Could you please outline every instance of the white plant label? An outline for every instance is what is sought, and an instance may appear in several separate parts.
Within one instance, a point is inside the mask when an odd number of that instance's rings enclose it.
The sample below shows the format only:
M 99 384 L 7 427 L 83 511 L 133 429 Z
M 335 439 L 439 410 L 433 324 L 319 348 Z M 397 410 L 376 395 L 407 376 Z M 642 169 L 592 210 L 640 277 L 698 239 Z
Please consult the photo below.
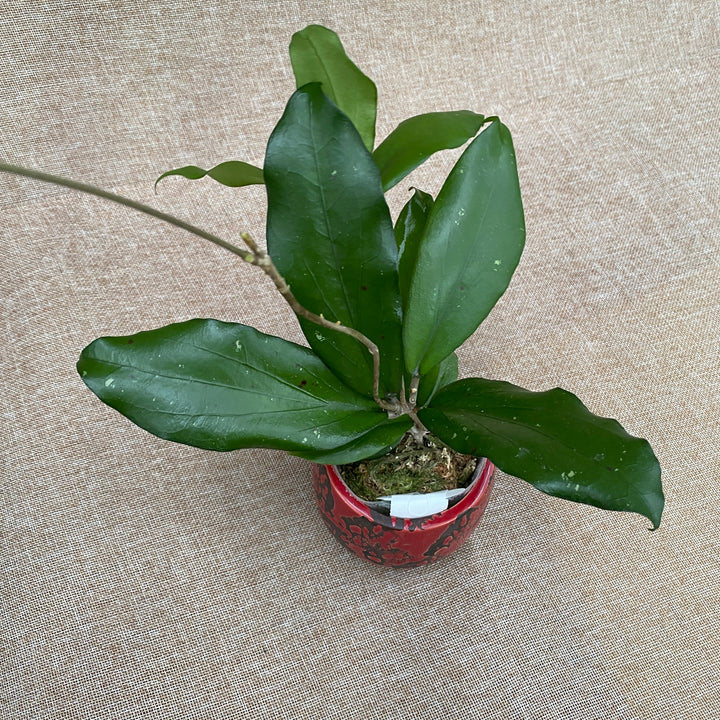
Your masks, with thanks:
M 465 493 L 467 488 L 457 488 L 457 489 L 426 493 L 401 494 L 381 497 L 380 499 L 390 501 L 390 515 L 395 517 L 411 519 L 429 516 L 447 509 L 450 499 Z

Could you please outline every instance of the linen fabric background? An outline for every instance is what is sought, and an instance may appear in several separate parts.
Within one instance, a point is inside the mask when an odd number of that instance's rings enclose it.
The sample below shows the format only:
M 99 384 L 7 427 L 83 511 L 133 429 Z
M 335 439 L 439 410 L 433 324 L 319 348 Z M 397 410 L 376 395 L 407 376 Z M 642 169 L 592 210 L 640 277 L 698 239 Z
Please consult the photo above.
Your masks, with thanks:
M 461 552 L 433 566 L 405 571 L 371 566 L 343 550 L 322 526 L 311 495 L 309 463 L 270 450 L 215 454 L 157 440 L 97 401 L 73 369 L 80 350 L 96 336 L 128 333 L 198 316 L 240 321 L 300 342 L 296 320 L 261 273 L 190 234 L 107 202 L 30 180 L 0 176 L 1 321 L 0 370 L 2 577 L 0 716 L 13 719 L 174 718 L 680 718 L 719 717 L 718 422 L 720 298 L 718 244 L 718 5 L 714 2 L 321 2 L 63 1 L 13 0 L 0 10 L 0 158 L 104 186 L 236 240 L 243 229 L 264 238 L 264 189 L 233 189 L 170 177 L 153 193 L 153 181 L 164 170 L 191 163 L 206 167 L 231 158 L 262 164 L 265 143 L 294 87 L 287 49 L 291 33 L 315 21 L 338 31 L 349 54 L 379 86 L 378 138 L 413 113 L 464 108 L 501 116 L 514 135 L 527 221 L 527 248 L 509 290 L 460 354 L 461 374 L 504 379 L 538 391 L 559 385 L 577 393 L 595 413 L 618 418 L 631 433 L 649 438 L 662 464 L 667 503 L 663 525 L 653 534 L 640 516 L 609 513 L 547 497 L 524 482 L 500 473 L 485 518 Z M 388 194 L 395 215 L 415 185 L 436 194 L 458 151 L 438 155 Z

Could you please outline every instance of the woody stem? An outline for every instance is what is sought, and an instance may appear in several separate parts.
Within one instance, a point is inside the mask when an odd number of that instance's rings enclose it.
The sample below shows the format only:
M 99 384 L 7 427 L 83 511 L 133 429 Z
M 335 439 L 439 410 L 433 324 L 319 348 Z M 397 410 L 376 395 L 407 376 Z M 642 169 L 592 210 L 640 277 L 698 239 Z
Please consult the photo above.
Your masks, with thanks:
M 310 311 L 300 304 L 292 292 L 289 286 L 272 261 L 271 257 L 255 243 L 248 233 L 242 233 L 241 237 L 252 253 L 254 258 L 252 262 L 263 270 L 273 282 L 277 290 L 290 306 L 297 316 L 302 317 L 320 326 L 346 334 L 363 344 L 371 354 L 373 362 L 373 399 L 381 408 L 389 412 L 398 411 L 396 405 L 379 397 L 380 365 L 380 354 L 377 345 L 359 331 L 344 325 L 338 321 L 334 322 Z
M 365 346 L 372 355 L 373 363 L 373 398 L 380 407 L 391 413 L 396 413 L 399 408 L 397 404 L 386 401 L 379 396 L 380 365 L 380 356 L 378 346 L 363 334 L 338 322 L 333 322 L 304 308 L 295 297 L 266 252 L 260 249 L 247 233 L 242 233 L 241 237 L 250 250 L 249 252 L 222 239 L 215 235 L 173 216 L 131 199 L 102 189 L 92 185 L 75 181 L 67 178 L 6 163 L 0 162 L 0 172 L 6 172 L 62 186 L 109 200 L 164 221 L 211 242 L 231 252 L 250 264 L 257 265 L 270 277 L 280 293 L 297 315 L 323 327 L 351 336 Z

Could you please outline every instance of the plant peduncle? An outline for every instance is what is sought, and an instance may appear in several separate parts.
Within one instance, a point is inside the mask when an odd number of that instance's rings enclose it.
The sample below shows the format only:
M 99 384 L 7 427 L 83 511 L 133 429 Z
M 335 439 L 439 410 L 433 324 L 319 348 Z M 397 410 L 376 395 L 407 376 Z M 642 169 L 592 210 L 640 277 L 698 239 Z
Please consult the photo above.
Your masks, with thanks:
M 162 220 L 211 242 L 227 250 L 240 257 L 246 262 L 253 263 L 253 257 L 246 251 L 202 229 L 166 213 L 157 210 L 144 204 L 86 183 L 81 183 L 67 178 L 22 167 L 0 162 L 0 171 L 22 176 L 65 187 L 106 199 Z
M 373 399 L 379 406 L 390 414 L 398 410 L 397 404 L 381 398 L 379 394 L 380 364 L 380 354 L 377 345 L 359 331 L 344 325 L 338 321 L 334 322 L 325 318 L 322 314 L 318 315 L 308 310 L 300 304 L 292 292 L 289 286 L 274 264 L 269 254 L 260 248 L 247 232 L 242 232 L 241 237 L 252 254 L 252 258 L 249 262 L 260 267 L 273 282 L 277 290 L 290 306 L 297 316 L 308 320 L 323 327 L 341 332 L 357 340 L 367 348 L 373 359 Z
M 22 176 L 65 187 L 112 201 L 164 221 L 224 248 L 248 263 L 259 267 L 273 282 L 276 288 L 298 317 L 302 317 L 323 327 L 341 332 L 354 338 L 367 348 L 373 359 L 373 400 L 392 417 L 408 413 L 416 408 L 413 401 L 410 408 L 407 403 L 387 400 L 379 397 L 380 355 L 377 345 L 360 332 L 341 323 L 329 320 L 308 310 L 298 302 L 284 279 L 280 274 L 269 255 L 257 245 L 247 232 L 242 233 L 241 237 L 249 250 L 242 249 L 215 235 L 173 216 L 131 199 L 102 189 L 93 185 L 79 182 L 60 176 L 6 163 L 0 162 L 0 171 Z M 417 394 L 417 383 L 415 389 L 415 398 Z M 420 422 L 413 417 L 414 422 Z

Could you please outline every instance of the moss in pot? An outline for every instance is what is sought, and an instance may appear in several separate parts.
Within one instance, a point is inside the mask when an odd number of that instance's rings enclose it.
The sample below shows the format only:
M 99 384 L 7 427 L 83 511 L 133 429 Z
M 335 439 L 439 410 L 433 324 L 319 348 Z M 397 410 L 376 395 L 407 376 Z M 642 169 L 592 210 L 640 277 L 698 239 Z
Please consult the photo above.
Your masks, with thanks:
M 573 394 L 558 388 L 536 393 L 497 379 L 459 378 L 456 350 L 478 327 L 507 288 L 524 248 L 525 227 L 512 138 L 501 120 L 467 111 L 432 113 L 409 118 L 375 146 L 376 88 L 346 55 L 336 33 L 315 24 L 293 35 L 290 53 L 297 86 L 268 141 L 263 169 L 238 161 L 225 162 L 207 171 L 192 165 L 163 173 L 197 179 L 205 176 L 234 187 L 264 183 L 268 204 L 265 251 L 245 232 L 240 246 L 144 205 L 85 184 L 3 163 L 0 169 L 95 194 L 165 220 L 225 248 L 264 271 L 297 316 L 309 348 L 240 324 L 196 319 L 129 336 L 99 338 L 83 350 L 77 368 L 84 382 L 100 399 L 158 437 L 218 452 L 254 447 L 281 449 L 315 463 L 315 490 L 323 516 L 341 518 L 331 529 L 340 538 L 350 526 L 358 554 L 375 562 L 406 565 L 427 563 L 455 548 L 478 521 L 489 495 L 494 465 L 551 495 L 609 510 L 639 512 L 658 528 L 664 504 L 659 465 L 648 441 L 629 435 L 616 420 L 595 416 Z M 468 463 L 482 457 L 467 491 L 446 510 L 401 522 L 374 504 L 381 496 L 437 490 L 424 479 L 403 481 L 399 489 L 346 487 L 335 466 L 385 466 L 391 453 L 424 457 L 432 446 L 463 469 L 456 480 L 443 479 L 444 487 L 467 483 Z M 384 194 L 435 152 L 468 144 L 435 198 L 416 188 L 394 224 Z M 387 554 L 400 532 L 418 538 L 430 527 L 435 534 L 421 547 Z M 342 514 L 356 508 L 359 521 Z

